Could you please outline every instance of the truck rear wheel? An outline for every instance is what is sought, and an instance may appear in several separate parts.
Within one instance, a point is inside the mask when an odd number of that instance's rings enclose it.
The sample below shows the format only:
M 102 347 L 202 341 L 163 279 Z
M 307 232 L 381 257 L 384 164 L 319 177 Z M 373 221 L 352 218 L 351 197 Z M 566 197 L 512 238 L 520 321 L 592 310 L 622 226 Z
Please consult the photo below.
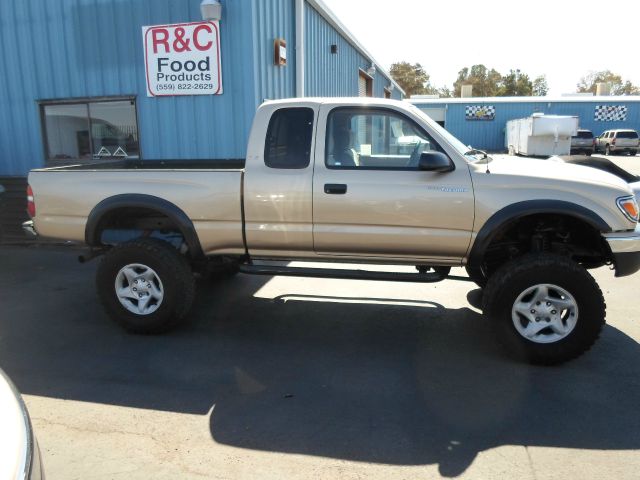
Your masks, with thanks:
M 110 317 L 127 330 L 134 333 L 152 334 L 165 332 L 177 325 L 187 314 L 192 304 L 195 294 L 195 282 L 189 263 L 173 246 L 160 240 L 147 238 L 135 240 L 118 245 L 105 254 L 98 267 L 96 278 L 99 298 Z
M 484 312 L 492 321 L 499 339 L 512 355 L 534 364 L 549 365 L 559 364 L 575 358 L 589 350 L 599 336 L 605 322 L 606 307 L 602 292 L 593 278 L 584 268 L 567 258 L 548 254 L 526 255 L 507 263 L 491 276 L 487 284 L 483 301 Z

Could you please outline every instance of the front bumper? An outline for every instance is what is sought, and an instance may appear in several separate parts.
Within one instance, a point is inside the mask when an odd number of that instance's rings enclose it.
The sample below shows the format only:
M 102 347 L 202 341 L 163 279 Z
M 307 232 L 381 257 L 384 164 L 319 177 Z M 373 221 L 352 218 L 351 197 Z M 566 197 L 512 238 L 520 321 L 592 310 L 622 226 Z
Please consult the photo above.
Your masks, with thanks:
M 629 232 L 617 232 L 603 235 L 611 250 L 615 266 L 616 277 L 621 277 L 630 275 L 640 270 L 640 224 L 637 224 L 635 231 Z

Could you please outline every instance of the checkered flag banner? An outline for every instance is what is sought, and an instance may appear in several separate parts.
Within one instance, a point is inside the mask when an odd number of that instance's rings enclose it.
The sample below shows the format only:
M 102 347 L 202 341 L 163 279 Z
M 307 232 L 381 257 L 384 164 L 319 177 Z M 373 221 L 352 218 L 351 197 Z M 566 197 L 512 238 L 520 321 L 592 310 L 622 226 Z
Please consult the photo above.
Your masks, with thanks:
M 625 121 L 627 117 L 627 113 L 628 109 L 627 106 L 619 105 L 599 105 L 595 107 L 595 111 L 594 120 L 604 122 L 621 121 Z
M 469 105 L 465 107 L 465 120 L 494 120 L 495 116 L 495 106 L 488 105 L 480 106 L 474 106 Z

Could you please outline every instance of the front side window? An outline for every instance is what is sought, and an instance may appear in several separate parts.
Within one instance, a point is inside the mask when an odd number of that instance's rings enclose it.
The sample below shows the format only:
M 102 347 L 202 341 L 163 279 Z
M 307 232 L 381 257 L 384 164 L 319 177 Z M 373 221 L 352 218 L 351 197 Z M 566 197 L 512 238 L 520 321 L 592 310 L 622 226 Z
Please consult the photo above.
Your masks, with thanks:
M 277 111 L 272 115 L 267 132 L 264 156 L 265 165 L 271 168 L 284 169 L 299 169 L 306 168 L 310 162 L 311 147 L 313 134 L 313 125 L 314 111 L 309 108 L 284 108 Z
M 46 158 L 49 163 L 86 162 L 100 160 L 127 159 L 140 159 L 140 154 L 135 105 L 135 101 L 131 99 L 121 100 L 85 101 L 57 103 L 41 103 L 41 111 L 43 123 Z
M 443 151 L 432 138 L 412 121 L 397 113 L 385 110 L 337 109 L 330 113 L 328 118 L 325 161 L 328 168 L 397 169 L 417 169 L 421 154 L 426 151 Z

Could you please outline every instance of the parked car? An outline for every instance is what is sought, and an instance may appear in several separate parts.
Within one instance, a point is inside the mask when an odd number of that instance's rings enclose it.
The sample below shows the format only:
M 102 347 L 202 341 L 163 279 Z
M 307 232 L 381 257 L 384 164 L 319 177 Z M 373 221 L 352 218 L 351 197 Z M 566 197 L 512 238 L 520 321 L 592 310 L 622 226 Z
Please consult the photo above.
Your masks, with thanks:
M 591 155 L 594 151 L 595 145 L 595 141 L 593 133 L 589 130 L 578 130 L 576 136 L 571 137 L 571 140 L 570 155 L 579 154 Z
M 640 176 L 630 173 L 606 158 L 594 156 L 596 157 L 556 157 L 567 163 L 591 167 L 614 175 L 626 182 L 635 194 L 636 199 L 640 204 Z
M 38 445 L 32 430 L 31 422 L 25 405 L 20 394 L 5 373 L 0 369 L 0 480 L 38 480 L 45 479 Z
M 608 130 L 606 131 L 596 139 L 595 151 L 604 153 L 607 155 L 612 155 L 624 153 L 635 156 L 640 148 L 640 140 L 638 134 L 635 130 L 623 129 L 618 129 L 616 130 Z
M 265 102 L 257 111 L 248 141 L 246 160 L 178 163 L 145 160 L 33 170 L 29 175 L 28 209 L 33 219 L 25 228 L 49 237 L 85 242 L 91 248 L 85 259 L 102 256 L 96 276 L 99 299 L 112 319 L 134 333 L 165 332 L 185 319 L 195 296 L 194 270 L 204 271 L 209 265 L 232 261 L 245 274 L 419 282 L 445 281 L 452 266 L 466 266 L 471 279 L 484 287 L 483 310 L 495 325 L 501 341 L 515 355 L 533 363 L 556 364 L 583 354 L 596 341 L 605 322 L 605 304 L 602 292 L 587 269 L 613 264 L 618 278 L 640 270 L 640 232 L 637 201 L 627 183 L 616 176 L 585 167 L 542 160 L 494 157 L 467 147 L 410 103 L 379 99 L 296 99 Z M 392 273 L 353 269 L 280 266 L 264 260 L 417 265 L 418 273 Z M 412 138 L 410 150 L 400 139 Z

